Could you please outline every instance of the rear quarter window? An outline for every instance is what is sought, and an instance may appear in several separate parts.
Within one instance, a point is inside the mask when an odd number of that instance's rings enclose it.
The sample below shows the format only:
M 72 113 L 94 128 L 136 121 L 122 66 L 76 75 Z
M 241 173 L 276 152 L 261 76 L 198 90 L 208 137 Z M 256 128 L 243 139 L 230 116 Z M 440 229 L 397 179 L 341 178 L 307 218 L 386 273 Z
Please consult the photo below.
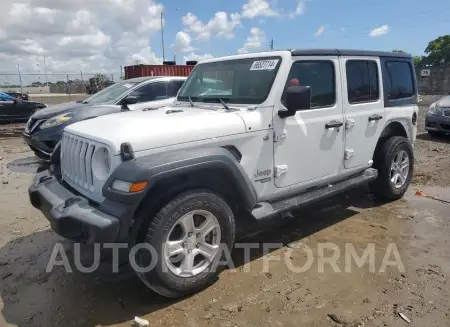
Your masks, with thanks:
M 387 76 L 386 81 L 387 85 L 385 85 L 387 91 L 388 99 L 393 100 L 408 98 L 412 97 L 415 93 L 414 80 L 412 68 L 410 62 L 404 61 L 396 61 L 386 60 L 385 65 Z

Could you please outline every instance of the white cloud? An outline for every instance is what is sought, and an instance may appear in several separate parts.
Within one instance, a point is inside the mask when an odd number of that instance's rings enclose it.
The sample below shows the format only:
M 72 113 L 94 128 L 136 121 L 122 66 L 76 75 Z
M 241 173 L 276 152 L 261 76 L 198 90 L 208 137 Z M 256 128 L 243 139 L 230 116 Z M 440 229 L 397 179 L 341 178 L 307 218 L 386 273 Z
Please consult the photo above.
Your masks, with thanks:
M 305 1 L 303 0 L 298 0 L 297 3 L 297 5 L 295 11 L 289 14 L 290 19 L 291 18 L 295 18 L 293 17 L 304 14 L 305 10 Z
M 266 36 L 264 32 L 260 29 L 256 27 L 254 27 L 250 29 L 250 35 L 248 36 L 246 41 L 242 48 L 238 49 L 238 53 L 242 54 L 243 53 L 248 53 L 250 49 L 260 49 L 262 45 L 262 43 L 266 41 Z
M 162 4 L 155 2 L 160 0 L 80 0 L 72 1 L 50 0 L 18 0 L 14 1 L 0 1 L 0 12 L 5 13 L 0 21 L 0 71 L 16 72 L 16 64 L 20 64 L 22 72 L 35 72 L 43 67 L 43 58 L 45 54 L 48 73 L 56 72 L 79 73 L 81 69 L 85 74 L 101 72 L 119 72 L 119 66 L 139 62 L 157 62 L 161 60 L 152 52 L 149 44 L 153 35 L 160 30 L 160 14 L 164 8 Z
M 175 43 L 171 46 L 173 47 L 175 51 L 186 52 L 190 52 L 194 50 L 194 49 L 191 45 L 191 36 L 187 33 L 183 31 L 181 31 L 177 33 L 175 39 Z
M 372 37 L 378 37 L 386 34 L 390 31 L 390 27 L 387 25 L 383 25 L 373 29 L 369 34 Z
M 198 54 L 192 53 L 184 57 L 184 61 L 200 61 L 213 58 L 215 57 L 211 54 L 204 54 L 200 55 Z
M 248 0 L 248 3 L 244 4 L 243 8 L 242 9 L 242 17 L 252 19 L 259 16 L 270 17 L 274 17 L 279 15 L 280 14 L 276 11 L 278 10 L 273 9 L 268 1 L 269 0 Z
M 317 29 L 317 30 L 314 35 L 317 36 L 318 36 L 322 35 L 325 31 L 327 27 L 323 25 L 321 26 Z
M 230 39 L 234 37 L 234 31 L 241 23 L 241 18 L 240 14 L 236 13 L 232 13 L 229 15 L 225 12 L 217 12 L 206 24 L 199 20 L 198 17 L 191 13 L 189 13 L 182 18 L 182 22 L 185 27 L 187 32 L 191 32 L 195 35 L 197 40 L 206 41 L 210 40 L 214 36 Z

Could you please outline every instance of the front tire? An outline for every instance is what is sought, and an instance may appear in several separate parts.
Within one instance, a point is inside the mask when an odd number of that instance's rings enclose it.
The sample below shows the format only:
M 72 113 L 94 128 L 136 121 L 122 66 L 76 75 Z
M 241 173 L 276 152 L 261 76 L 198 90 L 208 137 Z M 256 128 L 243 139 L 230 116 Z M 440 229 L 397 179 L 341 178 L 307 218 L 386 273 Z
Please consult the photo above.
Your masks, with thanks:
M 407 138 L 398 136 L 394 136 L 384 141 L 375 154 L 374 162 L 374 166 L 378 171 L 378 177 L 371 186 L 372 192 L 378 197 L 389 200 L 395 200 L 403 197 L 412 180 L 414 163 L 414 155 L 412 146 Z
M 148 272 L 137 272 L 140 279 L 150 288 L 161 295 L 171 298 L 182 297 L 201 290 L 212 284 L 225 266 L 216 264 L 222 259 L 224 251 L 231 251 L 234 244 L 235 234 L 235 224 L 233 212 L 224 200 L 219 196 L 209 191 L 201 190 L 194 190 L 182 194 L 173 199 L 160 210 L 152 220 L 146 232 L 144 243 L 156 250 L 156 266 Z M 139 267 L 148 267 L 153 259 L 149 251 L 141 250 L 136 253 L 136 262 Z

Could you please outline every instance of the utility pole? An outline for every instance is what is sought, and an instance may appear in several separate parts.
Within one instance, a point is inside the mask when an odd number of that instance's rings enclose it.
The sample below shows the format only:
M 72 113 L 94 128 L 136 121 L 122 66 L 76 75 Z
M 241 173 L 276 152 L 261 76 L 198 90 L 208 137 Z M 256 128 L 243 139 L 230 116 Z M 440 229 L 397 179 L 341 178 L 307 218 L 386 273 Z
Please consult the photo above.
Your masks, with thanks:
M 270 48 L 270 50 L 273 50 L 274 48 L 274 42 L 273 38 L 272 38 L 269 44 Z
M 21 93 L 23 94 L 22 78 L 21 77 L 20 67 L 18 63 L 17 65 L 18 73 L 19 74 L 19 78 Z
M 176 64 L 176 54 L 173 54 L 173 60 Z
M 48 86 L 48 79 L 47 72 L 46 61 L 46 57 L 47 56 L 43 55 L 44 65 L 44 71 L 46 83 L 47 88 Z
M 163 12 L 161 12 L 161 29 L 162 45 L 162 49 L 163 61 L 165 61 L 165 51 L 164 38 L 164 34 L 163 17 Z

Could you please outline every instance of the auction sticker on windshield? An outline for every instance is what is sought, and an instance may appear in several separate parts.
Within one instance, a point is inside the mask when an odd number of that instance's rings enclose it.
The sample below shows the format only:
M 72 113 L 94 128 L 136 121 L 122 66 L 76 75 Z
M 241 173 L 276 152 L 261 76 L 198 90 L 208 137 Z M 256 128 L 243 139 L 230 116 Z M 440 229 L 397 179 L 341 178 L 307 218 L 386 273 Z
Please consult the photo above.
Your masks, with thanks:
M 275 59 L 273 60 L 266 60 L 254 61 L 251 67 L 250 66 L 250 70 L 271 70 L 275 69 L 279 59 Z

